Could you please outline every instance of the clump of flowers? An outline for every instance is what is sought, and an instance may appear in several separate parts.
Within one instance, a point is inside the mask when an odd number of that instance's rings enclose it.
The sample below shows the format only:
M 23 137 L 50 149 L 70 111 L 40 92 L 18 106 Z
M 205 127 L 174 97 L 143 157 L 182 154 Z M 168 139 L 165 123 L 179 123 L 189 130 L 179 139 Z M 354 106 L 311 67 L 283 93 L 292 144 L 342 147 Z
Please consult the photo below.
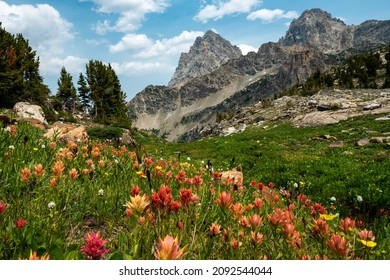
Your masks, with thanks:
M 184 252 L 186 246 L 180 249 L 178 238 L 173 238 L 172 236 L 168 235 L 163 239 L 159 238 L 158 242 L 157 249 L 154 255 L 155 255 L 156 259 L 161 260 L 179 260 L 185 257 L 187 253 L 188 252 Z
M 100 236 L 100 232 L 98 231 L 97 233 L 91 232 L 93 233 L 87 233 L 85 237 L 85 246 L 80 249 L 80 252 L 87 254 L 87 258 L 93 260 L 98 260 L 103 258 L 109 251 L 107 248 L 106 250 L 104 246 L 107 241 L 107 239 L 102 239 Z

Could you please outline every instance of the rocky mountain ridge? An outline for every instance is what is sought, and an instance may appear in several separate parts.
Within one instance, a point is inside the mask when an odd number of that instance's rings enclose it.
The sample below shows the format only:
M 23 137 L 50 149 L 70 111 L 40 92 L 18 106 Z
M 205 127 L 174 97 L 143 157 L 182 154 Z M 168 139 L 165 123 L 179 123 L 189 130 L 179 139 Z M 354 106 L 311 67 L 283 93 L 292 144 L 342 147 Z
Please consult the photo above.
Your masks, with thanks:
M 202 75 L 200 71 L 190 70 L 200 75 L 183 83 L 173 82 L 176 86 L 149 86 L 139 93 L 130 101 L 129 111 L 135 127 L 158 131 L 160 135 L 166 136 L 168 140 L 173 140 L 190 131 L 198 129 L 203 126 L 215 124 L 217 114 L 222 111 L 226 112 L 255 104 L 264 99 L 272 98 L 282 90 L 296 84 L 301 84 L 318 70 L 325 71 L 340 63 L 340 60 L 355 52 L 390 43 L 390 21 L 369 21 L 357 26 L 348 26 L 340 20 L 332 18 L 330 14 L 318 9 L 305 11 L 298 19 L 293 21 L 285 36 L 276 43 L 268 43 L 261 45 L 257 53 L 253 52 L 230 59 L 225 62 L 220 61 L 221 65 L 210 72 Z M 205 51 L 204 57 L 214 57 Z M 193 56 L 195 62 L 200 56 Z M 211 52 L 219 52 L 217 47 Z M 183 66 L 180 73 L 185 73 Z M 183 55 L 190 61 L 191 57 Z

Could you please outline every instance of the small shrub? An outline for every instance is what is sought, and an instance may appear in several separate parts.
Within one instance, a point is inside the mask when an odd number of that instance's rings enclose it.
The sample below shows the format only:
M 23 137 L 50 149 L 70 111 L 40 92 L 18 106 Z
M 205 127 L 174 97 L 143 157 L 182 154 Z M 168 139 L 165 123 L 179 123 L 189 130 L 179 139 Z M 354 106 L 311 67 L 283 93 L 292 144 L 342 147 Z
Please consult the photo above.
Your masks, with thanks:
M 89 128 L 87 131 L 88 134 L 91 139 L 116 139 L 122 136 L 123 134 L 123 129 L 122 129 L 118 127 L 95 127 L 93 128 Z

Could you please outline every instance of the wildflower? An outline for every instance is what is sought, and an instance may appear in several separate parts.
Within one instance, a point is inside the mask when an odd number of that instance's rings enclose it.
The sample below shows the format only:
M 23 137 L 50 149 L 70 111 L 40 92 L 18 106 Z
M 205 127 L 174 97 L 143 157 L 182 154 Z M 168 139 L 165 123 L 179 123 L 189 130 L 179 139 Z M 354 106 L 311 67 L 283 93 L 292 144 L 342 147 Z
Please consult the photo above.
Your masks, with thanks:
M 14 150 L 16 148 L 12 145 L 10 145 L 9 148 L 9 150 Z
M 349 249 L 347 245 L 347 240 L 343 237 L 338 234 L 332 234 L 332 237 L 327 242 L 329 248 L 336 254 L 340 256 L 346 255 L 349 253 Z
M 249 222 L 248 220 L 245 216 L 241 218 L 239 224 L 244 228 L 249 227 Z
M 231 240 L 231 243 L 233 249 L 238 249 L 240 246 L 241 248 L 242 242 L 240 242 L 234 238 Z
M 77 169 L 73 168 L 69 171 L 69 176 L 74 180 L 76 180 L 77 179 L 79 175 Z
M 83 169 L 82 170 L 82 174 L 84 175 L 88 175 L 90 171 L 88 170 L 90 169 L 85 168 Z
M 180 192 L 180 198 L 183 205 L 186 206 L 191 202 L 192 192 L 192 190 L 190 189 L 181 189 Z
M 273 182 L 269 182 L 268 185 L 268 187 L 272 188 L 276 186 L 275 185 Z
M 181 170 L 182 171 L 179 171 L 175 178 L 175 181 L 178 182 L 184 182 L 186 177 L 186 175 L 185 171 Z
M 49 185 L 52 187 L 56 187 L 58 184 L 56 178 L 55 179 L 54 177 L 50 179 Z
M 187 161 L 191 161 L 191 158 L 189 157 L 187 157 Z
M 352 229 L 355 228 L 356 224 L 355 226 L 356 222 L 353 220 L 352 220 L 348 217 L 344 218 L 346 219 L 341 219 L 341 226 L 338 228 L 345 233 L 348 233 L 350 228 Z
M 33 148 L 34 151 L 38 151 L 39 149 L 36 147 Z
M 143 225 L 144 224 L 146 220 L 145 217 L 141 216 L 142 217 L 139 217 L 138 221 L 140 225 Z
M 103 189 L 99 189 L 98 194 L 98 196 L 103 196 L 104 194 L 104 190 Z
M 275 196 L 274 195 L 273 199 L 276 203 L 279 199 L 279 197 L 276 193 Z
M 231 209 L 234 214 L 235 218 L 239 218 L 243 213 L 244 212 L 244 208 L 243 208 L 242 204 L 237 202 L 237 203 L 234 204 L 231 208 Z
M 6 203 L 0 202 L 0 215 L 3 211 L 4 213 L 5 208 L 6 210 L 7 204 Z
M 42 164 L 37 164 L 34 169 L 36 170 L 34 172 L 35 176 L 40 177 L 42 177 L 44 175 L 45 171 L 43 168 Z
M 254 214 L 249 220 L 249 222 L 253 228 L 256 228 L 262 225 L 263 224 L 263 220 L 262 219 L 258 214 Z
M 336 202 L 336 198 L 334 196 L 329 199 L 333 202 Z
M 23 182 L 27 182 L 29 179 L 31 175 L 31 173 L 29 169 L 30 168 L 25 167 L 21 172 L 20 177 Z
M 293 186 L 296 190 L 298 187 L 299 187 L 297 183 L 294 183 Z
M 65 167 L 62 161 L 59 161 L 55 162 L 55 163 L 52 169 L 52 170 L 55 176 L 60 177 L 61 177 L 63 172 L 65 168 Z
M 125 215 L 128 217 L 131 217 L 133 214 L 132 210 L 129 208 L 128 207 L 125 211 Z
M 303 195 L 303 194 L 299 196 L 299 201 L 303 202 L 304 203 L 305 203 L 307 199 L 305 195 Z
M 174 212 L 178 212 L 179 208 L 180 210 L 181 205 L 179 201 L 173 201 L 170 206 L 170 209 L 174 211 Z
M 47 253 L 42 256 L 41 257 L 37 256 L 37 252 L 35 250 L 34 252 L 30 251 L 30 255 L 28 259 L 22 259 L 25 260 L 49 260 L 50 258 L 51 257 Z M 19 260 L 21 260 L 20 258 Z
M 313 229 L 314 234 L 318 234 L 322 236 L 326 236 L 330 230 L 330 226 L 326 223 L 326 221 L 321 218 L 316 219 L 318 220 L 314 220 Z
M 181 230 L 182 229 L 184 225 L 182 221 L 178 221 L 177 224 L 178 229 Z
M 93 231 L 91 234 L 87 233 L 85 237 L 85 246 L 80 249 L 80 252 L 88 254 L 87 255 L 88 259 L 97 260 L 101 259 L 106 254 L 110 251 L 109 250 L 104 248 L 104 246 L 107 241 L 106 239 L 102 239 L 100 236 L 100 232 L 99 231 L 95 234 Z
M 196 186 L 201 186 L 203 184 L 203 180 L 200 176 L 196 175 L 193 179 L 193 184 Z
M 360 239 L 368 241 L 367 240 L 375 241 L 375 236 L 374 236 L 372 231 L 371 230 L 369 231 L 366 229 L 363 230 L 358 232 L 358 234 L 360 238 Z
M 93 157 L 98 158 L 100 155 L 100 151 L 98 147 L 96 147 L 92 150 L 91 154 Z
M 361 243 L 365 246 L 372 248 L 376 246 L 378 244 L 374 242 L 373 241 L 361 240 L 360 240 Z
M 262 242 L 263 238 L 263 234 L 259 233 L 254 233 L 256 232 L 251 231 L 251 244 L 255 246 L 260 244 Z
M 55 203 L 52 201 L 48 204 L 48 208 L 51 210 L 55 207 Z
M 141 196 L 139 195 L 134 196 L 136 197 L 131 196 L 130 198 L 131 202 L 127 202 L 124 206 L 128 208 L 130 208 L 139 214 L 143 212 L 146 207 L 150 204 L 146 196 L 146 195 Z
M 10 125 L 9 127 L 9 131 L 12 136 L 15 136 L 17 133 L 17 127 L 14 125 Z
M 293 224 L 287 223 L 285 224 L 284 224 L 282 229 L 281 232 L 286 239 L 290 239 L 292 238 L 295 231 L 295 228 Z
M 15 219 L 14 224 L 17 228 L 23 228 L 25 226 L 26 222 L 23 218 L 20 217 L 18 221 L 17 222 Z
M 257 209 L 261 209 L 263 205 L 263 200 L 260 198 L 256 198 L 254 201 L 254 207 Z
M 54 142 L 50 142 L 49 147 L 51 148 L 49 149 L 53 149 L 52 150 L 56 148 L 56 143 Z
M 132 196 L 135 196 L 140 194 L 140 190 L 138 186 L 133 186 L 131 189 Z
M 192 194 L 191 198 L 191 202 L 195 204 L 197 204 L 199 202 L 199 198 L 197 194 Z
M 325 219 L 323 220 L 329 221 L 333 220 L 336 216 L 337 215 L 329 214 L 320 214 L 320 218 Z
M 153 192 L 151 196 L 151 197 L 154 207 L 159 208 L 171 209 L 170 208 L 171 204 L 173 199 L 173 197 L 171 193 L 172 189 L 170 187 L 162 185 L 157 193 Z
M 362 202 L 363 200 L 364 199 L 360 196 L 357 196 L 357 200 L 358 202 Z
M 46 147 L 43 143 L 41 146 L 41 149 L 45 149 Z
M 178 240 L 177 236 L 176 239 L 169 235 L 168 235 L 163 239 L 159 238 L 158 243 L 157 250 L 154 255 L 155 255 L 156 259 L 161 260 L 179 260 L 183 258 L 188 253 L 184 252 L 186 246 L 180 249 Z
M 212 227 L 211 225 L 209 229 L 210 229 L 211 236 L 215 236 L 221 233 L 221 227 L 220 225 L 216 223 L 212 223 Z
M 230 194 L 224 191 L 218 195 L 218 199 L 215 201 L 217 205 L 218 205 L 224 208 L 230 208 L 233 202 L 233 200 L 230 195 Z

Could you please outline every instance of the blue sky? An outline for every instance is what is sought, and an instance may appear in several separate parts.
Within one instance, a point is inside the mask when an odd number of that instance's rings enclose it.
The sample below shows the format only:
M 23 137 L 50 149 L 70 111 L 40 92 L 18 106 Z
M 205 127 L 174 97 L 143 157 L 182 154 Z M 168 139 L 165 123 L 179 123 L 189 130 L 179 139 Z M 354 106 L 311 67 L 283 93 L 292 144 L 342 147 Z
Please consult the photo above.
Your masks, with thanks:
M 123 90 L 127 95 L 128 100 L 148 85 L 166 85 L 172 76 L 182 52 L 188 52 L 195 39 L 211 29 L 217 32 L 223 37 L 241 48 L 244 53 L 250 50 L 256 50 L 263 43 L 277 40 L 285 34 L 291 21 L 307 9 L 320 8 L 343 20 L 348 24 L 357 24 L 370 19 L 390 19 L 390 1 L 385 0 L 366 1 L 362 0 L 181 0 L 32 0 L 0 0 L 0 21 L 5 29 L 12 33 L 22 33 L 36 51 L 41 63 L 41 73 L 53 94 L 56 93 L 60 69 L 64 66 L 73 76 L 73 80 L 76 85 L 80 71 L 85 73 L 85 64 L 92 58 L 112 65 L 119 77 Z

